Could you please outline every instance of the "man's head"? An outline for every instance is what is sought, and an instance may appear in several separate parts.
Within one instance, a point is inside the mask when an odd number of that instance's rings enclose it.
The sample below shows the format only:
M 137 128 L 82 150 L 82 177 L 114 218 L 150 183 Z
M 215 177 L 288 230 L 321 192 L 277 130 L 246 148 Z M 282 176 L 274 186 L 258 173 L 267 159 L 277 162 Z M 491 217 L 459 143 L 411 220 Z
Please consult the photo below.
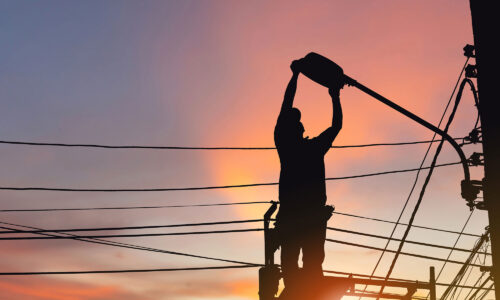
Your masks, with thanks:
M 303 124 L 300 122 L 301 118 L 301 114 L 300 110 L 294 107 L 295 108 L 292 108 L 289 114 L 289 127 L 290 133 L 297 136 L 301 138 L 303 138 L 303 134 L 305 130 Z

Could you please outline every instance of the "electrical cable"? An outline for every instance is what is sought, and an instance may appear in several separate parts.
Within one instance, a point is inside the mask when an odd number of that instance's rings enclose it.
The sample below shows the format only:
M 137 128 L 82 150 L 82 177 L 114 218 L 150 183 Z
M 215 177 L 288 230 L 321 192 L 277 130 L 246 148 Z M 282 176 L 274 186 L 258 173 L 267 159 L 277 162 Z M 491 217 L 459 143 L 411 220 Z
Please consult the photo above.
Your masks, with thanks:
M 417 212 L 419 208 L 426 190 L 428 184 L 433 173 L 434 167 L 437 163 L 437 159 L 441 151 L 444 142 L 442 140 L 438 145 L 428 173 L 425 180 L 423 185 L 418 199 L 410 218 L 409 224 L 403 236 L 402 240 L 399 245 L 398 249 L 393 259 L 386 276 L 387 278 L 390 277 L 403 246 L 406 239 L 408 235 Z M 444 130 L 443 130 L 446 134 L 452 122 L 461 99 L 462 94 L 464 86 L 467 81 L 463 80 L 460 86 L 456 96 L 455 104 L 449 118 Z M 383 292 L 384 286 L 382 286 L 381 293 Z
M 35 146 L 71 147 L 95 148 L 110 149 L 139 149 L 162 150 L 276 150 L 276 147 L 194 147 L 172 146 L 150 146 L 128 145 L 113 145 L 91 144 L 56 143 L 40 142 L 30 142 L 18 141 L 0 140 L 0 144 L 20 145 Z M 421 144 L 433 143 L 439 141 L 412 141 L 410 142 L 388 142 L 364 144 L 331 146 L 331 148 L 360 148 L 382 146 L 397 146 Z
M 481 276 L 479 278 L 474 285 L 476 287 L 479 282 L 484 276 L 485 272 L 482 272 Z M 488 248 L 489 240 L 483 247 L 485 251 L 488 251 Z M 472 292 L 472 290 L 469 290 L 469 291 L 465 297 L 462 299 L 467 299 Z M 476 260 L 479 260 L 480 262 L 481 263 L 479 255 L 477 255 L 476 258 Z M 467 282 L 468 278 L 472 272 L 473 271 L 471 271 L 465 281 L 465 283 Z M 482 261 L 483 266 L 485 265 L 486 261 L 484 261 L 483 263 Z M 457 298 L 460 296 L 461 292 L 460 293 L 457 297 Z
M 492 279 L 491 275 L 487 277 L 484 281 L 484 282 L 478 287 L 483 288 L 490 279 Z M 480 290 L 481 289 L 477 289 L 470 297 L 470 298 L 467 299 L 470 300 L 474 299 L 477 294 Z
M 263 221 L 263 219 L 253 219 L 249 220 L 242 220 L 224 221 L 214 222 L 192 223 L 179 224 L 159 225 L 134 226 L 116 227 L 80 228 L 49 229 L 39 230 L 20 230 L 10 229 L 7 231 L 0 231 L 0 234 L 4 234 L 23 233 L 28 234 L 51 233 L 58 233 L 98 231 L 109 231 L 132 230 L 152 229 L 163 228 L 185 227 L 200 226 L 225 225 L 230 224 L 255 223 Z M 327 227 L 327 229 L 335 231 L 370 237 L 382 239 L 389 239 L 389 237 L 343 229 L 331 227 Z M 423 242 L 411 241 L 406 241 L 409 243 L 425 246 L 446 249 L 452 249 L 451 247 Z M 471 250 L 459 248 L 452 248 L 455 250 L 465 252 L 471 252 Z M 400 241 L 399 239 L 391 238 L 395 241 Z M 79 238 L 83 236 L 75 236 Z M 488 253 L 481 253 L 482 254 L 490 254 Z
M 98 238 L 113 238 L 136 237 L 143 237 L 166 236 L 172 236 L 195 235 L 211 234 L 232 233 L 237 233 L 248 232 L 263 231 L 263 228 L 253 228 L 249 229 L 237 229 L 229 230 L 207 231 L 179 232 L 167 233 L 152 233 L 132 234 L 110 235 L 106 235 L 72 236 L 64 236 L 36 237 L 4 237 L 0 238 L 0 242 L 2 240 L 42 240 L 65 239 Z
M 453 289 L 456 289 L 456 287 L 462 279 L 467 270 L 470 266 L 477 266 L 481 267 L 481 265 L 475 265 L 471 264 L 473 260 L 476 256 L 476 252 L 479 251 L 488 237 L 489 230 L 487 229 L 486 233 L 476 242 L 473 248 L 473 254 L 472 252 L 461 267 L 457 274 L 452 281 L 450 285 L 443 293 L 441 296 L 441 300 L 445 300 Z
M 181 205 L 148 206 L 111 207 L 98 207 L 76 208 L 56 208 L 34 209 L 6 209 L 0 210 L 0 212 L 42 212 L 65 211 L 82 211 L 105 210 L 125 210 L 148 209 L 177 208 L 207 207 L 218 206 L 244 205 L 257 204 L 271 204 L 275 201 L 257 201 L 253 202 L 243 202 L 203 204 Z M 413 225 L 414 228 L 429 230 L 446 233 L 475 237 L 479 237 L 482 235 L 455 231 L 444 229 L 417 225 Z M 352 214 L 334 211 L 333 214 L 362 219 L 386 223 L 392 224 L 396 224 L 396 222 L 388 220 L 363 216 Z M 406 226 L 409 224 L 404 223 L 400 223 L 397 225 Z
M 469 273 L 466 277 L 464 281 L 464 284 L 467 284 L 469 278 L 472 273 L 473 269 L 474 268 L 468 268 L 470 269 Z M 476 287 L 484 276 L 485 273 L 481 273 L 480 277 L 477 280 L 474 284 L 473 286 Z M 467 299 L 470 294 L 474 290 L 469 290 L 468 294 L 462 299 Z M 460 291 L 457 296 L 456 299 L 460 299 L 459 298 L 463 290 L 463 288 L 461 288 Z M 477 256 L 474 262 L 474 263 L 478 260 L 478 256 Z M 453 293 L 452 298 L 453 300 L 454 295 Z M 454 292 L 459 288 L 457 287 Z M 460 283 L 461 282 L 457 283 L 460 284 Z
M 416 174 L 415 178 L 409 193 L 403 206 L 394 227 L 391 232 L 390 237 L 391 239 L 394 235 L 397 227 L 400 223 L 401 219 L 406 208 L 418 182 L 419 176 L 421 170 L 418 170 Z M 437 128 L 441 126 L 443 120 L 450 105 L 463 73 L 464 73 L 466 67 L 469 60 L 468 56 L 460 72 L 451 94 L 439 121 Z M 390 243 L 390 238 L 385 245 L 384 250 L 380 255 L 371 273 L 372 277 L 374 275 Z M 428 147 L 420 164 L 422 168 L 432 147 L 433 143 L 431 142 Z M 431 141 L 434 141 L 436 138 L 437 134 L 438 133 L 434 132 Z M 367 286 L 363 289 L 366 290 Z
M 149 251 L 165 253 L 180 255 L 188 256 L 197 258 L 201 258 L 231 262 L 235 262 L 234 261 L 208 257 L 200 256 L 189 254 L 174 252 L 169 252 L 165 250 L 161 250 L 152 248 L 148 248 L 140 246 L 103 240 L 93 239 L 77 239 L 80 241 L 101 244 L 121 247 L 128 248 L 131 246 L 137 247 L 144 248 Z M 329 273 L 338 274 L 351 276 L 366 277 L 364 278 L 370 277 L 369 275 L 352 273 L 343 272 L 330 270 L 325 270 L 322 272 Z M 32 229 L 40 229 L 40 228 L 22 225 L 9 223 L 5 222 L 0 222 L 1 224 L 5 224 L 20 227 Z M 414 282 L 416 281 L 406 279 L 390 278 L 389 280 L 405 282 Z M 258 267 L 263 265 L 257 264 L 242 262 L 236 262 L 239 263 L 244 264 L 249 267 Z M 441 286 L 449 286 L 449 284 L 443 283 L 436 283 L 436 285 Z M 375 278 L 383 279 L 386 277 L 372 276 Z M 32 274 L 34 272 L 29 272 L 31 275 L 41 275 L 40 273 Z M 462 286 L 465 288 L 475 288 L 468 286 Z M 43 233 L 38 233 L 42 235 L 48 235 Z M 23 274 L 17 273 L 18 276 Z M 109 242 L 111 244 L 105 244 Z M 143 248 L 138 250 L 144 250 Z M 6 272 L 4 275 L 8 275 Z M 53 272 L 50 274 L 54 274 Z
M 269 183 L 259 183 L 247 184 L 231 185 L 215 186 L 193 187 L 171 188 L 149 188 L 127 189 L 111 189 L 77 188 L 63 188 L 41 187 L 5 187 L 7 186 L 0 187 L 0 190 L 32 191 L 46 191 L 69 192 L 157 192 L 180 191 L 206 190 L 221 189 L 266 186 L 271 186 L 278 185 L 278 182 L 273 182 Z M 398 170 L 386 171 L 356 175 L 326 178 L 327 181 L 352 179 L 383 175 L 410 172 L 432 168 L 429 165 L 428 167 Z M 450 163 L 446 163 L 434 166 L 437 167 L 443 167 L 457 165 L 461 164 L 461 162 L 454 162 Z
M 218 258 L 185 253 L 178 252 L 161 249 L 154 248 L 141 246 L 120 242 L 104 240 L 101 239 L 75 238 L 75 240 L 90 243 L 111 246 L 130 249 L 147 251 L 151 252 L 167 254 L 197 258 L 216 261 L 227 262 L 248 265 L 257 265 L 262 266 L 259 264 L 239 261 L 235 260 L 231 260 Z M 36 229 L 40 230 L 40 228 L 22 225 L 5 222 L 0 222 L 0 224 L 19 227 L 32 229 Z M 56 236 L 56 235 L 44 233 L 39 233 L 39 235 L 50 236 Z M 59 233 L 67 236 L 71 236 L 75 237 L 74 235 L 66 233 Z M 8 229 L 13 229 L 5 226 L 1 226 L 1 228 Z
M 65 211 L 81 211 L 104 210 L 124 210 L 147 209 L 151 209 L 174 208 L 182 208 L 203 207 L 226 206 L 239 205 L 262 204 L 270 204 L 274 201 L 253 201 L 251 202 L 237 202 L 221 203 L 201 204 L 179 205 L 171 205 L 149 206 L 141 206 L 119 207 L 97 207 L 75 208 L 53 208 L 31 209 L 1 209 L 0 212 L 42 212 Z
M 453 247 L 454 249 L 458 243 L 458 242 L 461 237 L 462 233 L 465 229 L 474 211 L 472 209 L 466 221 L 462 227 L 461 233 L 458 236 L 454 243 Z M 443 271 L 445 266 L 446 266 L 447 262 L 451 256 L 453 252 L 453 249 L 452 248 L 449 253 L 446 259 L 446 260 L 441 267 L 436 278 L 436 282 L 439 279 Z M 427 299 L 430 295 L 430 292 L 429 292 L 426 297 Z
M 494 286 L 494 283 L 493 283 L 486 289 L 488 290 L 484 291 L 482 295 L 478 298 L 475 300 L 483 300 L 486 295 L 491 291 Z
M 368 249 L 380 251 L 383 251 L 383 248 L 382 248 L 366 245 L 355 243 L 332 239 L 327 238 L 326 241 L 341 244 L 363 248 Z M 445 259 L 431 256 L 416 254 L 414 253 L 400 252 L 401 255 L 409 256 L 426 259 L 438 261 L 445 261 Z M 463 262 L 453 260 L 449 260 L 450 263 L 454 263 L 457 264 L 462 265 L 465 263 Z M 398 251 L 386 249 L 388 250 L 385 251 L 391 253 L 395 253 Z M 470 264 L 473 266 L 479 267 L 482 265 Z
M 347 233 L 369 237 L 370 237 L 392 241 L 401 241 L 400 239 L 384 236 L 372 234 L 361 232 L 344 229 L 331 227 L 327 227 L 328 230 L 336 231 L 346 233 Z M 424 246 L 437 248 L 449 250 L 453 251 L 454 250 L 463 252 L 472 253 L 472 251 L 468 249 L 447 246 L 429 243 L 414 241 L 408 240 L 405 242 L 412 244 Z M 479 254 L 483 254 L 492 255 L 486 252 L 482 252 Z
M 406 226 L 409 224 L 403 223 L 398 223 L 394 221 L 391 221 L 382 219 L 363 216 L 356 215 L 352 214 L 338 212 L 334 211 L 333 213 L 335 214 L 347 216 L 357 218 L 375 221 L 387 223 L 400 225 L 402 226 Z M 458 234 L 474 237 L 481 237 L 481 235 L 469 233 L 463 233 L 456 231 L 449 230 L 430 227 L 417 225 L 413 225 L 412 227 L 417 228 L 435 231 L 446 233 Z
M 251 223 L 260 222 L 264 219 L 252 219 L 250 220 L 244 220 L 222 221 L 214 222 L 192 223 L 179 224 L 159 225 L 132 226 L 120 227 L 110 227 L 88 228 L 76 228 L 56 229 L 34 230 L 26 230 L 4 231 L 0 231 L 0 234 L 21 233 L 27 233 L 31 234 L 53 232 L 51 233 L 68 232 L 97 231 L 110 231 L 127 230 L 148 229 L 163 228 L 186 227 L 198 226 L 221 225 L 232 224 Z
M 123 273 L 134 273 L 157 272 L 182 271 L 208 270 L 233 269 L 248 268 L 252 268 L 259 267 L 256 265 L 243 265 L 239 266 L 213 266 L 201 267 L 179 268 L 148 269 L 138 269 L 116 270 L 103 270 L 81 271 L 54 271 L 32 272 L 1 272 L 0 276 L 8 276 L 31 275 L 64 275 L 87 274 L 100 274 Z

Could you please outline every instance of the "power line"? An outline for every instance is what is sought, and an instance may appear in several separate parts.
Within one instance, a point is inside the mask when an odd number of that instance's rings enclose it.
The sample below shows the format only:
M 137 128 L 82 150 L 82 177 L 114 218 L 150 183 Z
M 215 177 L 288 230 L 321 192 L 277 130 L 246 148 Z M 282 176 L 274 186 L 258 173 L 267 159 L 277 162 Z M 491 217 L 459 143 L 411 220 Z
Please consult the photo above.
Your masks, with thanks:
M 108 270 L 86 271 L 56 271 L 34 272 L 8 272 L 0 273 L 0 276 L 15 276 L 38 275 L 63 275 L 86 274 L 99 274 L 122 273 L 134 273 L 157 272 L 184 271 L 212 270 L 231 269 L 248 268 L 252 268 L 259 267 L 259 265 L 244 265 L 242 266 L 215 266 L 201 267 L 179 268 L 150 269 L 138 269 L 116 270 Z M 326 270 L 323 271 L 326 273 L 330 273 L 350 275 L 362 277 L 369 277 L 369 275 L 350 273 Z M 464 288 L 476 289 L 480 290 L 482 289 L 490 291 L 491 287 L 487 288 L 483 288 L 467 286 L 460 286 Z M 395 279 L 391 278 L 390 280 L 406 282 L 416 282 L 412 280 L 400 279 Z M 448 286 L 448 284 L 440 283 L 436 283 L 436 285 L 444 286 Z M 373 276 L 375 278 L 381 278 L 383 277 Z
M 453 251 L 458 243 L 462 234 L 459 234 L 457 238 L 454 243 L 453 247 L 448 254 L 448 255 L 445 261 L 441 267 L 436 279 L 437 281 L 442 273 L 442 272 L 453 252 Z M 466 221 L 462 227 L 461 233 L 464 231 L 468 223 L 471 218 L 474 211 L 472 209 Z M 429 297 L 430 293 L 431 292 L 429 292 L 426 297 L 426 299 Z
M 464 282 L 464 284 L 467 284 L 469 278 L 472 273 L 473 269 L 474 268 L 469 268 L 469 273 L 465 279 Z M 476 287 L 477 285 L 484 276 L 485 273 L 482 273 L 478 280 L 473 286 Z M 472 288 L 463 299 L 467 299 L 469 295 L 473 292 Z M 458 298 L 461 294 L 463 290 L 463 288 L 460 288 L 460 292 L 458 293 L 457 298 L 458 300 Z M 476 256 L 474 263 L 478 261 L 479 260 L 479 256 Z M 458 287 L 453 291 L 455 292 Z
M 201 267 L 179 268 L 174 268 L 152 269 L 138 269 L 116 270 L 103 270 L 81 271 L 54 271 L 32 272 L 4 272 L 0 273 L 0 276 L 9 276 L 32 275 L 63 275 L 86 274 L 99 274 L 122 273 L 134 273 L 157 272 L 185 271 L 206 270 L 234 269 L 247 268 L 252 268 L 259 267 L 256 265 L 244 265 L 240 266 L 213 266 Z
M 154 248 L 135 245 L 121 242 L 111 241 L 99 239 L 79 238 L 75 238 L 75 240 L 90 243 L 111 246 L 129 249 L 139 250 L 158 253 L 182 256 L 203 259 L 217 261 L 233 263 L 247 265 L 261 265 L 258 264 L 247 262 L 219 258 L 204 256 L 186 253 Z M 0 224 L 25 228 L 34 229 L 40 230 L 40 228 L 22 225 L 4 222 L 0 222 Z M 39 235 L 50 236 L 57 236 L 53 234 L 42 233 L 38 233 Z M 67 233 L 58 233 L 67 236 L 71 236 L 75 237 L 77 236 Z M 13 229 L 8 227 L 3 226 L 0 228 L 9 229 Z
M 118 227 L 110 227 L 88 228 L 77 228 L 55 229 L 33 230 L 24 230 L 4 231 L 0 231 L 0 234 L 17 233 L 27 233 L 31 234 L 44 233 L 53 232 L 51 233 L 68 232 L 95 231 L 107 231 L 130 230 L 144 229 L 165 228 L 183 227 L 200 226 L 219 225 L 234 224 L 249 223 L 260 222 L 264 219 L 252 219 L 250 220 L 244 220 L 222 221 L 214 222 L 192 223 L 179 224 L 157 225 L 134 226 Z
M 487 289 L 481 296 L 477 298 L 477 300 L 481 300 L 484 299 L 485 296 L 492 290 L 494 286 L 494 281 Z
M 191 257 L 230 262 L 243 264 L 249 267 L 257 267 L 262 266 L 261 264 L 249 263 L 210 257 L 189 254 L 151 248 L 116 242 L 96 239 L 76 239 L 80 241 L 113 246 L 135 249 L 156 252 L 180 255 Z M 349 273 L 337 271 L 328 270 L 324 270 L 325 273 L 330 273 L 346 275 L 350 275 L 362 277 L 372 277 L 364 274 Z M 40 228 L 4 222 L 0 222 L 1 224 L 5 224 L 20 227 L 34 229 L 40 229 Z M 392 278 L 389 278 L 389 280 L 393 280 L 407 282 L 415 282 L 412 280 Z M 450 286 L 450 284 L 442 283 L 436 283 L 436 285 L 445 286 Z M 460 286 L 458 287 L 469 288 L 473 289 L 476 287 L 464 286 Z M 375 278 L 383 279 L 386 277 L 372 276 Z M 43 235 L 47 235 L 52 236 L 48 234 L 40 233 L 38 234 Z M 40 274 L 32 274 L 35 275 L 42 275 Z M 71 235 L 70 233 L 65 235 Z M 138 248 L 131 248 L 136 247 Z
M 491 275 L 489 276 L 485 279 L 485 281 L 478 287 L 482 288 L 487 284 L 485 283 L 489 283 L 487 282 L 492 279 Z M 474 299 L 477 294 L 480 290 L 478 289 L 466 300 L 470 300 Z
M 210 234 L 233 233 L 252 232 L 259 231 L 263 231 L 263 228 L 253 228 L 251 229 L 237 229 L 229 230 L 207 231 L 179 232 L 167 233 L 153 233 L 133 234 L 111 235 L 100 235 L 78 236 L 61 236 L 39 237 L 6 237 L 0 238 L 0 240 L 41 240 L 64 239 L 91 238 L 113 238 L 136 237 L 143 237 L 166 236 L 170 236 L 193 235 Z
M 393 237 L 402 217 L 405 210 L 413 193 L 418 182 L 419 177 L 421 169 L 416 174 L 415 178 L 409 193 L 399 215 L 394 227 L 391 232 L 390 237 L 391 238 Z M 448 100 L 442 115 L 437 126 L 439 128 L 444 118 L 458 86 L 463 73 L 466 67 L 469 60 L 468 56 L 460 72 L 456 83 Z M 388 247 L 391 240 L 388 240 L 384 247 L 384 251 L 380 255 L 371 273 L 372 277 L 374 275 Z M 427 149 L 421 162 L 420 167 L 424 167 L 423 166 L 429 153 L 433 143 L 430 143 Z M 437 133 L 434 132 L 431 141 L 435 141 Z M 366 290 L 367 286 L 363 289 Z
M 167 188 L 154 188 L 122 189 L 105 189 L 83 188 L 63 188 L 41 187 L 0 187 L 0 190 L 32 191 L 47 191 L 70 192 L 157 192 L 180 191 L 205 190 L 237 188 L 264 186 L 271 186 L 278 185 L 278 182 L 272 182 L 270 183 L 258 183 L 234 185 L 213 186 L 195 187 Z M 387 171 L 347 176 L 326 178 L 327 181 L 342 180 L 360 178 L 383 175 L 400 173 L 411 172 L 431 168 L 429 167 L 406 169 Z M 452 163 L 448 163 L 437 165 L 435 167 L 443 167 L 461 164 L 461 162 L 454 162 Z
M 35 209 L 6 209 L 0 210 L 0 212 L 41 212 L 64 211 L 82 211 L 105 210 L 126 210 L 149 209 L 176 208 L 208 207 L 217 206 L 245 205 L 258 204 L 271 204 L 275 201 L 256 201 L 254 202 L 236 202 L 222 203 L 202 204 L 180 205 L 147 206 L 112 207 L 98 207 L 76 208 L 57 208 Z M 482 235 L 437 228 L 417 225 L 413 225 L 414 228 L 417 228 L 452 234 L 464 235 L 474 237 L 479 237 Z M 388 220 L 363 216 L 341 212 L 335 211 L 332 213 L 339 215 L 356 218 L 392 224 L 396 224 L 396 222 Z M 405 226 L 409 224 L 403 223 L 398 223 L 398 225 Z
M 467 270 L 470 266 L 477 266 L 472 263 L 473 260 L 476 255 L 476 253 L 482 246 L 488 238 L 488 229 L 485 234 L 477 241 L 473 248 L 473 253 L 470 254 L 452 281 L 450 285 L 444 292 L 441 296 L 441 299 L 445 300 L 452 290 L 456 289 L 456 285 L 459 284 L 465 274 Z
M 263 229 L 258 228 L 256 229 L 226 230 L 218 231 L 207 231 L 189 232 L 167 233 L 136 234 L 118 235 L 106 235 L 84 236 L 59 236 L 37 237 L 16 237 L 0 238 L 0 240 L 35 240 L 58 239 L 64 239 L 105 238 L 130 237 L 143 237 L 177 235 L 207 234 L 222 233 L 234 233 L 256 231 L 262 231 Z M 451 263 L 462 264 L 464 263 L 462 262 L 451 260 L 447 260 L 440 258 L 429 256 L 411 253 L 402 252 L 399 254 L 410 256 L 427 259 L 442 261 L 447 261 Z M 342 244 L 359 247 L 375 250 L 383 251 L 383 249 L 381 248 L 371 246 L 331 239 L 327 239 L 327 241 Z M 390 250 L 386 250 L 387 252 L 396 253 L 396 251 Z M 472 266 L 479 266 L 481 265 L 469 264 Z
M 398 222 L 388 220 L 370 217 L 362 216 L 351 214 L 339 212 L 334 211 L 333 213 L 336 214 L 351 217 L 369 220 L 386 223 L 393 224 L 395 224 L 403 226 L 407 226 L 409 224 L 403 223 L 396 223 Z M 414 225 L 411 227 L 417 228 L 435 231 L 439 232 L 465 235 L 473 237 L 481 237 L 481 235 L 469 233 L 463 233 L 456 231 L 431 227 L 418 225 Z
M 382 248 L 366 245 L 338 240 L 332 239 L 328 239 L 327 237 L 326 241 L 352 246 L 363 248 L 380 251 L 381 251 L 385 250 Z M 401 255 L 409 256 L 426 259 L 438 261 L 445 261 L 445 259 L 431 256 L 416 254 L 414 253 L 400 252 Z M 453 260 L 448 260 L 448 262 L 462 265 L 465 263 L 463 262 Z M 397 251 L 387 249 L 386 252 L 392 253 L 396 253 Z M 481 265 L 474 264 L 470 264 L 471 266 L 480 267 Z
M 117 227 L 80 228 L 51 229 L 37 230 L 22 230 L 10 229 L 7 231 L 0 231 L 0 234 L 25 233 L 26 234 L 53 233 L 57 233 L 99 231 L 108 231 L 131 230 L 153 229 L 162 228 L 187 227 L 196 226 L 204 226 L 219 225 L 236 224 L 260 222 L 264 220 L 261 219 L 253 219 L 249 220 L 242 220 L 224 221 L 214 222 L 192 223 L 180 224 L 158 225 L 135 226 Z M 396 241 L 400 241 L 399 239 L 391 238 L 384 236 L 377 235 L 360 232 L 345 229 L 330 227 L 326 227 L 330 230 L 364 236 L 382 239 L 387 239 Z M 407 241 L 410 243 L 419 245 L 445 249 L 450 249 L 465 252 L 471 252 L 471 250 L 459 248 L 453 248 L 446 246 L 414 241 Z M 139 236 L 149 236 L 146 234 L 144 235 L 136 235 Z M 480 254 L 489 254 L 485 252 Z M 74 236 L 78 238 L 82 236 Z M 115 236 L 119 238 L 123 236 Z M 100 236 L 103 237 L 110 237 L 108 236 Z M 164 235 L 160 233 L 159 235 Z
M 392 241 L 400 241 L 402 240 L 396 238 L 378 235 L 361 232 L 344 229 L 331 227 L 327 227 L 327 229 L 335 231 L 353 234 L 358 235 L 375 238 L 388 240 L 389 242 Z M 408 240 L 407 243 L 415 244 L 418 245 L 431 247 L 445 249 L 453 251 L 453 250 L 465 252 L 470 253 L 472 252 L 472 250 L 460 248 L 455 247 L 456 245 L 453 247 L 429 243 L 414 241 Z M 485 254 L 490 255 L 490 254 L 486 252 L 482 252 L 479 254 Z
M 443 139 L 438 145 L 435 153 L 428 173 L 423 184 L 419 197 L 416 203 L 410 218 L 409 224 L 403 235 L 402 240 L 399 245 L 398 249 L 392 261 L 386 276 L 388 278 L 391 274 L 394 268 L 405 241 L 411 229 L 412 224 L 418 211 L 427 187 L 434 170 L 434 167 L 437 163 L 437 159 L 441 151 L 444 141 Z M 464 86 L 468 79 L 464 79 L 461 84 L 457 93 L 455 102 L 454 106 L 443 131 L 445 133 L 447 133 L 452 122 L 461 99 L 462 94 Z M 380 292 L 382 293 L 384 289 L 383 285 Z
M 81 211 L 104 210 L 124 210 L 147 209 L 151 209 L 174 208 L 181 208 L 204 207 L 226 206 L 239 205 L 264 204 L 270 204 L 274 201 L 253 201 L 251 202 L 235 202 L 223 203 L 201 204 L 179 205 L 171 205 L 149 206 L 141 206 L 119 207 L 98 207 L 76 208 L 56 208 L 34 209 L 4 209 L 0 210 L 0 212 L 40 212 L 63 211 Z
M 151 146 L 129 145 L 113 145 L 91 144 L 69 143 L 59 143 L 37 142 L 14 141 L 4 140 L 0 140 L 0 144 L 35 146 L 69 147 L 95 148 L 110 149 L 139 149 L 162 150 L 275 150 L 275 147 L 196 147 L 174 146 Z M 397 146 L 421 144 L 425 144 L 437 142 L 438 141 L 431 141 L 426 140 L 422 141 L 398 142 L 388 142 L 364 144 L 330 146 L 333 148 L 358 148 L 382 146 Z M 462 140 L 462 138 L 456 138 L 456 140 Z

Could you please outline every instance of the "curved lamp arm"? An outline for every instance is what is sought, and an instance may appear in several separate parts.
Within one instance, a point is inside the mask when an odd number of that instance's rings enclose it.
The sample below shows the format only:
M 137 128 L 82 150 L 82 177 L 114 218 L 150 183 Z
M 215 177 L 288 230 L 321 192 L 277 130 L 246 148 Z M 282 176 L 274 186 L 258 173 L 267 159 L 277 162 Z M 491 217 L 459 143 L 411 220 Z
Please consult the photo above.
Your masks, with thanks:
M 455 140 L 449 135 L 445 132 L 428 122 L 379 94 L 346 75 L 344 75 L 346 84 L 357 88 L 369 95 L 373 97 L 392 108 L 408 117 L 413 120 L 438 134 L 444 139 L 448 141 L 453 147 L 459 155 L 464 171 L 464 175 L 465 179 L 462 183 L 462 196 L 467 200 L 473 201 L 472 197 L 463 189 L 471 186 L 469 166 L 467 159 L 464 153 L 461 148 Z

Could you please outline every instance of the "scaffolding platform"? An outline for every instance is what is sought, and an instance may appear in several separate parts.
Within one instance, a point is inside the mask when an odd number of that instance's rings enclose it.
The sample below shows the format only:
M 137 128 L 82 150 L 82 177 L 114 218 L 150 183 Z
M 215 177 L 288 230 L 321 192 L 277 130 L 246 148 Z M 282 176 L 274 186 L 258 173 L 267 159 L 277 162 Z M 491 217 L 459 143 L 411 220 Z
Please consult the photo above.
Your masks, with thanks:
M 361 278 L 350 275 L 346 277 L 336 276 L 326 276 L 312 281 L 305 278 L 301 281 L 300 287 L 294 288 L 293 290 L 285 288 L 278 296 L 279 288 L 279 282 L 282 277 L 280 266 L 274 263 L 274 253 L 278 250 L 279 246 L 276 229 L 270 227 L 271 218 L 277 208 L 278 203 L 273 202 L 271 206 L 266 212 L 264 216 L 265 265 L 259 269 L 259 300 L 266 300 L 335 300 L 340 299 L 344 296 L 351 296 L 371 298 L 410 300 L 419 289 L 429 290 L 430 294 L 430 300 L 436 300 L 436 290 L 435 271 L 434 267 L 430 267 L 428 282 L 392 280 Z M 389 287 L 406 289 L 406 293 L 402 294 L 382 293 L 377 293 L 357 290 L 355 285 Z

